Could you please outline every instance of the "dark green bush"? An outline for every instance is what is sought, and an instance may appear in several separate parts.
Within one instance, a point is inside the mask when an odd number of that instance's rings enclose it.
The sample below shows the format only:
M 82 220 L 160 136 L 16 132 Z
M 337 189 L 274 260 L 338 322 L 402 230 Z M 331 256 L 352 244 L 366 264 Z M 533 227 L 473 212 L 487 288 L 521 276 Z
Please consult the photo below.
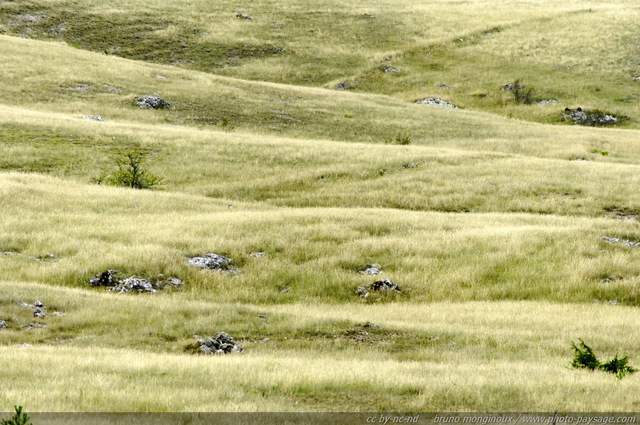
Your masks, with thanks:
M 3 419 L 0 425 L 32 425 L 27 414 L 22 412 L 22 406 L 14 406 L 15 412 L 16 412 L 12 418 L 8 419 Z
M 627 374 L 631 374 L 636 372 L 638 370 L 628 365 L 628 356 L 618 359 L 617 353 L 616 356 L 608 362 L 601 364 L 600 367 L 601 369 L 614 374 L 620 379 Z
M 637 372 L 637 370 L 628 364 L 628 357 L 618 358 L 617 353 L 614 358 L 605 363 L 601 363 L 597 358 L 592 349 L 581 340 L 579 346 L 572 342 L 572 346 L 575 352 L 575 356 L 572 362 L 572 366 L 576 368 L 585 368 L 591 370 L 599 369 L 611 373 L 615 374 L 618 379 L 622 379 L 625 375 Z
M 595 370 L 600 366 L 600 362 L 595 355 L 592 349 L 584 343 L 584 341 L 580 340 L 580 347 L 576 346 L 576 344 L 572 343 L 572 346 L 575 352 L 575 356 L 572 362 L 572 366 L 575 368 L 585 368 L 591 370 Z

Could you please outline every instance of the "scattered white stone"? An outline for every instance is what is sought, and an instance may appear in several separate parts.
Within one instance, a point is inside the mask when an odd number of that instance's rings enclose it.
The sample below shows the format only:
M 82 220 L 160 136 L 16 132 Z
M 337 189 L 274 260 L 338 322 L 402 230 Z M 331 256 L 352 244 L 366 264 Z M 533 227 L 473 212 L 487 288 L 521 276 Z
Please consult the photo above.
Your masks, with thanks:
M 364 299 L 368 298 L 370 294 L 366 287 L 362 286 L 358 286 L 360 287 L 356 288 L 355 293 L 357 295 Z
M 416 101 L 417 104 L 422 104 L 444 108 L 456 109 L 460 109 L 458 107 L 448 102 L 438 98 L 432 97 L 428 98 L 427 98 Z
M 84 115 L 83 118 L 84 119 L 92 120 L 97 121 L 104 121 L 103 117 L 99 115 Z
M 38 323 L 31 323 L 27 325 L 22 326 L 25 328 L 30 329 L 46 328 L 47 326 L 46 324 Z
M 187 261 L 188 264 L 198 267 L 213 270 L 221 270 L 228 269 L 232 261 L 231 259 L 215 253 L 207 253 L 202 256 L 189 258 Z
M 119 282 L 117 285 L 110 288 L 111 291 L 115 291 L 120 293 L 131 292 L 131 291 L 138 292 L 143 292 L 156 293 L 157 291 L 153 286 L 151 282 L 147 280 L 142 278 L 133 277 L 129 277 Z
M 88 91 L 90 87 L 87 85 L 82 84 L 77 86 L 69 87 L 68 89 L 73 91 L 82 92 L 86 92 Z
M 366 265 L 364 269 L 358 271 L 359 274 L 376 275 L 383 273 L 383 271 L 379 268 L 381 267 L 378 263 L 374 263 L 372 264 Z
M 386 73 L 399 73 L 400 71 L 390 66 L 385 64 L 380 67 L 380 69 Z
M 156 96 L 147 95 L 145 96 L 139 97 L 135 99 L 139 107 L 147 109 L 172 109 L 174 105 Z
M 631 247 L 640 247 L 640 242 L 636 242 L 629 240 L 625 239 L 621 239 L 613 237 L 603 236 L 603 240 L 604 240 L 609 243 L 623 243 Z
M 18 15 L 17 18 L 23 21 L 28 22 L 38 22 L 44 19 L 46 19 L 49 17 L 46 15 L 41 15 L 21 14 L 23 15 Z

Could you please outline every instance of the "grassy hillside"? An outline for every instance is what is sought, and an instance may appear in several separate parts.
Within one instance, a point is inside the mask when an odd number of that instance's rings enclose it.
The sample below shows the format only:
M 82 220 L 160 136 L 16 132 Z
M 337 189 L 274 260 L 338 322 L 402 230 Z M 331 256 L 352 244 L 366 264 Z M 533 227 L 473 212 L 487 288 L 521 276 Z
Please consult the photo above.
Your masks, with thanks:
M 638 5 L 632 1 L 501 2 L 482 0 L 462 2 L 452 0 L 421 2 L 405 0 L 392 3 L 375 0 L 347 8 L 341 3 L 331 0 L 280 3 L 269 1 L 254 1 L 249 3 L 194 1 L 178 4 L 165 0 L 135 4 L 129 1 L 110 2 L 108 6 L 96 1 L 30 1 L 4 2 L 0 7 L 0 31 L 17 36 L 64 42 L 71 46 L 99 53 L 247 79 L 335 89 L 340 84 L 350 90 L 388 94 L 409 102 L 430 96 L 439 96 L 462 107 L 542 122 L 558 122 L 565 107 L 597 108 L 633 118 L 627 125 L 637 128 L 640 63 L 636 60 L 638 39 L 635 27 Z M 560 105 L 526 106 L 514 104 L 509 93 L 501 92 L 500 87 L 516 80 L 534 88 L 537 100 L 557 99 Z M 390 67 L 399 72 L 383 72 Z
M 635 333 L 640 302 L 639 167 L 636 42 L 637 5 L 627 1 L 506 2 L 480 1 L 396 2 L 370 1 L 347 9 L 338 2 L 129 2 L 84 1 L 0 2 L 0 318 L 0 350 L 2 357 L 0 411 L 19 403 L 33 411 L 632 411 L 639 407 L 637 374 L 619 380 L 610 374 L 571 369 L 572 343 L 582 339 L 604 358 L 628 355 L 631 365 L 640 364 Z M 108 269 L 154 281 L 160 275 L 182 279 L 184 286 L 148 294 L 121 294 L 88 285 L 89 278 Z M 148 191 L 112 185 L 119 162 L 132 152 L 143 155 L 142 169 L 160 178 L 160 184 Z M 563 108 L 580 106 L 630 117 L 612 128 L 581 127 L 562 120 Z M 243 354 L 207 357 L 193 354 L 194 342 L 227 331 L 245 348 Z M 210 251 L 232 258 L 235 272 L 199 270 L 186 260 Z M 500 88 L 517 80 L 535 90 L 535 98 L 559 100 L 559 104 L 516 104 L 513 93 Z M 358 289 L 384 278 L 399 284 L 400 292 L 358 294 Z M 138 108 L 136 97 L 157 95 L 173 106 L 159 110 Z M 414 102 L 433 95 L 462 107 L 445 109 Z M 46 318 L 35 318 L 29 305 L 40 299 L 48 309 Z M 374 277 L 357 272 L 375 262 L 385 273 Z

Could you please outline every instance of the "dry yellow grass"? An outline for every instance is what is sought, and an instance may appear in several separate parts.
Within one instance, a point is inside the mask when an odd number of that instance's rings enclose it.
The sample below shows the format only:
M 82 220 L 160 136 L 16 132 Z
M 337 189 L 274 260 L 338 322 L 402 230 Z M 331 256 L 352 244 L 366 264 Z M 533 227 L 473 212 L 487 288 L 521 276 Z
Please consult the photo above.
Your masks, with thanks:
M 268 315 L 267 323 L 278 330 L 267 343 L 240 339 L 246 351 L 238 355 L 210 357 L 155 352 L 152 347 L 142 350 L 104 348 L 101 339 L 109 340 L 113 335 L 90 335 L 44 344 L 0 347 L 5 364 L 1 376 L 6 386 L 1 401 L 6 404 L 19 399 L 33 411 L 347 411 L 441 411 L 448 410 L 477 411 L 495 410 L 630 411 L 638 407 L 638 379 L 633 375 L 621 381 L 606 373 L 571 370 L 571 342 L 581 337 L 606 356 L 632 350 L 639 343 L 630 333 L 638 319 L 635 309 L 606 304 L 578 305 L 537 302 L 500 302 L 363 305 L 309 305 L 263 306 L 203 303 L 180 298 L 153 300 L 148 298 L 123 296 L 118 309 L 124 313 L 119 331 L 123 339 L 134 338 L 137 331 L 126 318 L 137 314 L 149 317 L 152 309 L 161 309 L 168 321 L 179 316 L 181 310 L 191 309 L 212 323 L 246 309 Z M 113 307 L 114 296 L 88 294 L 74 289 L 54 290 L 46 286 L 15 282 L 22 292 L 35 290 L 67 302 L 68 312 L 60 320 L 74 315 L 74 304 L 81 303 L 97 312 Z M 323 337 L 314 346 L 306 346 L 300 330 L 322 329 L 328 323 L 337 323 L 336 336 Z M 348 339 L 348 324 L 360 324 L 374 321 L 379 328 L 369 328 L 371 343 Z M 414 335 L 415 340 L 405 347 L 393 339 L 396 334 Z M 27 330 L 37 338 L 47 330 Z M 13 285 L 3 284 L 3 292 Z
M 639 213 L 638 163 L 636 30 L 638 7 L 631 1 L 498 2 L 492 1 L 369 1 L 349 8 L 330 0 L 238 3 L 226 1 L 77 2 L 32 0 L 0 3 L 0 31 L 11 35 L 30 34 L 30 40 L 0 34 L 0 254 L 0 308 L 8 329 L 0 330 L 0 411 L 20 403 L 29 411 L 446 411 L 634 411 L 640 407 L 637 375 L 618 380 L 611 374 L 571 369 L 571 343 L 583 338 L 603 358 L 628 355 L 631 365 L 638 366 L 637 307 L 640 303 Z M 184 279 L 184 289 L 150 294 L 117 294 L 87 285 L 88 278 L 107 269 L 151 279 L 161 274 Z M 146 152 L 145 167 L 164 179 L 159 191 L 141 191 L 96 184 L 125 152 Z M 562 108 L 580 105 L 632 116 L 622 129 L 599 129 L 528 122 L 559 123 Z M 195 339 L 229 331 L 246 348 L 242 355 L 206 357 L 188 353 Z M 561 105 L 518 105 L 500 87 L 519 78 Z M 233 257 L 237 275 L 193 269 L 185 259 L 211 251 Z M 383 277 L 398 283 L 402 292 L 360 298 L 354 290 Z M 135 96 L 157 94 L 175 105 L 175 109 L 143 110 L 135 106 Z M 466 109 L 443 110 L 413 103 L 426 96 L 446 97 Z M 50 316 L 40 320 L 18 303 L 44 301 Z M 377 262 L 385 272 L 380 277 L 358 275 L 357 270 Z M 104 122 L 81 119 L 85 114 L 102 115 Z M 238 11 L 254 16 L 252 21 L 236 18 Z M 346 80 L 351 91 L 334 90 Z M 383 73 L 382 64 L 401 72 Z

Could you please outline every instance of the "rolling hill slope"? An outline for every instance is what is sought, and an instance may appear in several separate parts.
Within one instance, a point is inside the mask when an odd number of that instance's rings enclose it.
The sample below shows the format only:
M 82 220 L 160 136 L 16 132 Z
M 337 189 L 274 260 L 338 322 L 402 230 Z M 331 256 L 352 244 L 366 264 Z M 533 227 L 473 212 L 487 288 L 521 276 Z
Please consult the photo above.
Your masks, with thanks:
M 0 411 L 18 403 L 33 411 L 437 411 L 571 410 L 634 411 L 639 406 L 637 375 L 617 381 L 613 375 L 571 369 L 571 343 L 581 338 L 606 355 L 629 355 L 632 364 L 638 364 L 636 327 L 640 302 L 638 142 L 633 22 L 639 11 L 631 2 L 505 2 L 501 9 L 489 1 L 424 3 L 372 1 L 348 11 L 335 2 L 248 3 L 239 11 L 236 2 L 146 2 L 141 5 L 122 0 L 108 5 L 95 1 L 2 2 L 0 12 L 0 218 L 0 321 L 0 353 L 8 366 L 1 371 Z M 90 277 L 109 269 L 149 280 L 176 276 L 185 286 L 149 294 L 123 294 L 88 285 Z M 125 154 L 144 154 L 143 168 L 162 179 L 154 191 L 108 185 Z M 559 122 L 564 106 L 602 108 L 632 118 L 616 128 L 587 128 Z M 193 355 L 194 342 L 220 331 L 230 332 L 246 350 L 240 355 L 208 357 Z M 518 78 L 562 102 L 557 105 L 518 105 L 499 87 Z M 232 272 L 199 270 L 186 260 L 212 251 L 233 259 Z M 617 50 L 591 44 L 570 30 L 597 26 L 610 32 Z M 425 96 L 442 96 L 465 109 L 441 109 L 413 102 Z M 157 95 L 173 106 L 159 110 L 139 108 L 136 97 Z M 379 293 L 369 286 L 382 278 L 398 283 L 400 292 Z M 357 273 L 374 262 L 385 272 L 380 277 Z M 33 317 L 35 299 L 47 305 L 47 318 Z M 399 68 L 398 73 L 380 71 L 380 63 Z M 352 85 L 349 91 L 334 89 L 343 80 Z M 213 379 L 223 379 L 227 386 L 207 386 Z M 87 380 L 87 370 L 103 371 Z M 558 60 L 571 69 L 556 70 Z

